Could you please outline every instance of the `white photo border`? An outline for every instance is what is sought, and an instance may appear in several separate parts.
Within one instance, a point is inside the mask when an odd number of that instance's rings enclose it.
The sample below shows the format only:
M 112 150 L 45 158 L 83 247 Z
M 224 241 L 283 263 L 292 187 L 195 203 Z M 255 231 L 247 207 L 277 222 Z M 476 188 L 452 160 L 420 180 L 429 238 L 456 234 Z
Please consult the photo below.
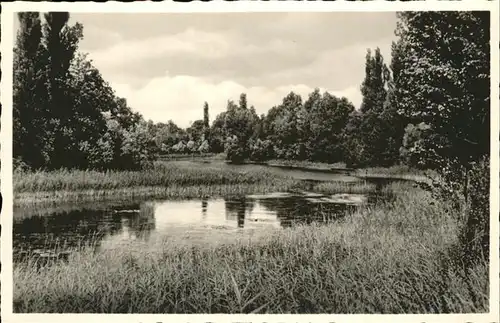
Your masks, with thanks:
M 247 322 L 251 323 L 306 322 L 310 323 L 355 322 L 499 322 L 499 199 L 499 85 L 499 1 L 472 0 L 466 1 L 447 1 L 430 0 L 410 2 L 373 1 L 337 1 L 333 2 L 313 1 L 239 1 L 235 2 L 219 1 L 189 3 L 137 1 L 132 3 L 112 2 L 99 3 L 89 2 L 19 2 L 2 3 L 1 22 L 1 68 L 2 72 L 0 95 L 2 106 L 0 136 L 1 178 L 0 185 L 3 201 L 1 213 L 1 317 L 3 322 L 88 322 L 92 320 L 100 322 L 108 322 L 153 323 L 157 322 L 202 323 L 226 323 Z M 361 314 L 343 315 L 324 314 L 308 315 L 261 315 L 197 314 L 188 315 L 180 314 L 13 314 L 12 217 L 13 212 L 12 155 L 12 96 L 14 25 L 15 13 L 22 11 L 52 11 L 116 13 L 163 13 L 240 12 L 295 12 L 400 11 L 455 11 L 490 10 L 491 20 L 491 75 L 491 153 L 490 221 L 491 225 L 490 244 L 490 312 L 483 314 L 445 314 L 365 315 Z

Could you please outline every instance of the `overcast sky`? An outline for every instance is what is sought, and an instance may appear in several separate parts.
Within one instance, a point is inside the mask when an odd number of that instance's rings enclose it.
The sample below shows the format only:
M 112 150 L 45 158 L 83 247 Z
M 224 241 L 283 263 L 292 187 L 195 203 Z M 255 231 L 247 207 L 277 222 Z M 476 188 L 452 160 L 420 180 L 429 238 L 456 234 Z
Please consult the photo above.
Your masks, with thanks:
M 345 96 L 358 108 L 361 101 L 360 86 L 364 76 L 364 62 L 367 48 L 380 47 L 386 61 L 390 61 L 390 46 L 395 37 L 396 17 L 394 12 L 353 13 L 231 13 L 217 14 L 209 13 L 187 14 L 71 14 L 71 22 L 80 21 L 84 26 L 84 38 L 80 44 L 80 50 L 89 53 L 95 65 L 120 96 L 125 97 L 133 109 L 142 113 L 145 118 L 157 122 L 171 119 L 183 128 L 193 121 L 202 118 L 204 100 L 209 103 L 211 120 L 225 108 L 228 99 L 238 100 L 240 92 L 246 92 L 250 106 L 254 105 L 259 114 L 280 103 L 283 97 L 292 90 L 302 95 L 303 99 L 316 87 L 336 95 Z

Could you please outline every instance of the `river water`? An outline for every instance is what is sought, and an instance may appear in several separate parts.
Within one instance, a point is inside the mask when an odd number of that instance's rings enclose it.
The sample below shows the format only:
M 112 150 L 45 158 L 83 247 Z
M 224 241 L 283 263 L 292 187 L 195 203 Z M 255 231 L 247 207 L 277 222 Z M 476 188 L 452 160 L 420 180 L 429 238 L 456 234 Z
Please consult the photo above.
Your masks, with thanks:
M 15 209 L 13 232 L 14 260 L 18 261 L 26 256 L 66 254 L 80 245 L 91 243 L 98 248 L 108 248 L 119 247 L 122 243 L 137 240 L 147 241 L 152 238 L 180 234 L 193 230 L 207 236 L 214 230 L 222 230 L 235 233 L 247 230 L 260 230 L 284 228 L 299 224 L 323 223 L 336 220 L 364 205 L 371 204 L 380 199 L 378 195 L 366 195 L 346 194 L 324 195 L 308 192 L 293 193 L 275 192 L 270 194 L 226 198 L 175 200 L 146 200 L 138 202 L 100 203 L 90 203 L 86 205 L 60 207 L 41 215 L 38 209 Z M 354 177 L 318 172 L 306 172 L 281 168 L 281 172 L 293 173 L 294 177 L 306 180 L 334 180 L 346 182 L 360 180 Z

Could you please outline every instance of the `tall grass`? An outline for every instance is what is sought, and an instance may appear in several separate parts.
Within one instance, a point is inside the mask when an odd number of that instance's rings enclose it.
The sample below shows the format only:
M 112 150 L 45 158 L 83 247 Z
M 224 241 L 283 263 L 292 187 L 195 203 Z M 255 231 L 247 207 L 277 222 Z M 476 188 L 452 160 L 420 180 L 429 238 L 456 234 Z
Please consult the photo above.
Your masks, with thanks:
M 329 170 L 333 168 L 346 168 L 346 163 L 328 163 L 308 161 L 290 160 L 274 159 L 267 161 L 267 164 L 272 165 L 280 166 L 301 167 L 315 169 L 325 170 Z
M 314 185 L 313 188 L 314 192 L 326 194 L 344 193 L 357 194 L 365 194 L 373 192 L 376 190 L 376 185 L 372 183 L 362 181 L 358 182 L 334 182 L 324 181 L 326 182 L 321 182 Z
M 29 171 L 15 170 L 14 175 L 14 181 L 15 205 L 44 204 L 58 203 L 62 201 L 75 203 L 81 201 L 131 198 L 153 198 L 157 197 L 166 198 L 189 198 L 213 196 L 224 196 L 230 194 L 246 194 L 288 190 L 292 188 L 304 188 L 303 183 L 271 168 L 264 166 L 241 167 L 235 168 L 220 162 L 213 161 L 209 163 L 190 161 L 158 161 L 151 168 L 140 171 L 108 171 L 104 172 L 75 170 L 41 171 Z M 365 183 L 348 184 L 339 182 L 335 183 L 331 182 L 317 185 L 317 191 L 324 193 L 367 193 L 374 189 L 374 185 Z M 392 169 L 370 170 L 370 176 L 385 177 L 408 177 L 412 179 L 418 179 L 420 175 L 413 174 L 409 169 Z M 323 164 L 312 163 L 318 168 L 324 167 Z M 356 170 L 357 176 L 366 176 L 361 173 Z
M 15 204 L 24 204 L 70 200 L 74 201 L 93 199 L 148 197 L 182 197 L 186 198 L 224 195 L 231 194 L 245 194 L 257 192 L 269 192 L 275 190 L 285 190 L 299 183 L 290 178 L 278 175 L 262 167 L 235 170 L 223 164 L 210 164 L 183 162 L 157 162 L 152 168 L 139 171 L 110 171 L 104 172 L 92 171 L 70 170 L 26 172 L 18 171 L 14 173 Z
M 457 226 L 446 205 L 433 200 L 427 193 L 410 187 L 393 202 L 370 209 L 364 209 L 338 222 L 325 225 L 300 226 L 252 236 L 244 233 L 227 236 L 216 230 L 210 231 L 209 238 L 198 241 L 164 237 L 146 243 L 137 242 L 127 247 L 94 253 L 89 248 L 76 253 L 68 261 L 37 270 L 31 261 L 16 264 L 14 270 L 14 311 L 20 312 L 175 313 L 421 313 L 488 312 L 488 265 L 482 262 L 466 273 L 454 266 L 449 251 L 457 242 Z
M 277 178 L 274 174 L 264 169 L 255 170 L 251 169 L 243 172 L 228 168 L 222 168 L 222 165 L 210 165 L 186 163 L 179 163 L 157 162 L 154 167 L 140 171 L 108 171 L 104 172 L 94 171 L 66 170 L 47 172 L 42 171 L 32 172 L 15 172 L 14 187 L 15 192 L 29 192 L 62 190 L 105 189 L 111 189 L 147 186 L 168 186 L 173 185 L 186 186 L 202 184 L 207 185 L 236 184 L 252 184 L 271 181 Z
M 357 169 L 353 172 L 353 176 L 354 175 L 367 178 L 373 177 L 380 178 L 384 178 L 403 179 L 417 181 L 426 181 L 429 176 L 433 177 L 437 176 L 436 172 L 427 170 L 421 170 L 417 169 L 404 165 L 395 165 L 390 167 L 373 167 Z

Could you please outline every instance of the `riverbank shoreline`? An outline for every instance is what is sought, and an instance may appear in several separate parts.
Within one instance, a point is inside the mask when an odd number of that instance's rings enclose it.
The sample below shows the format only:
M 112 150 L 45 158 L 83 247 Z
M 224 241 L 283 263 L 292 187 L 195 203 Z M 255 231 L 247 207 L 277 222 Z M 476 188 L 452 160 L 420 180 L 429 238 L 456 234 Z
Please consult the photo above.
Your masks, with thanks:
M 274 161 L 267 164 L 256 164 L 257 169 L 233 169 L 223 162 L 165 161 L 156 162 L 153 168 L 140 171 L 109 171 L 105 172 L 89 171 L 69 171 L 65 170 L 45 172 L 28 172 L 14 171 L 14 206 L 18 207 L 66 202 L 99 201 L 128 198 L 200 198 L 212 196 L 225 196 L 239 194 L 265 193 L 275 191 L 287 191 L 304 188 L 301 180 L 289 177 L 274 171 L 274 166 L 278 169 L 293 169 L 301 171 L 339 173 L 327 169 L 325 164 L 308 165 L 311 163 L 295 164 Z M 382 178 L 398 180 L 423 181 L 424 177 L 416 173 L 406 173 L 400 169 L 385 169 L 365 170 L 364 175 L 360 177 L 360 170 L 349 176 L 355 177 L 361 180 Z M 353 191 L 357 192 L 356 186 L 367 187 L 368 183 L 356 183 L 352 185 L 340 185 L 330 184 L 330 193 L 347 193 Z
M 14 265 L 14 311 L 20 313 L 43 313 L 59 311 L 63 308 L 65 312 L 136 313 L 282 313 L 410 313 L 486 312 L 488 308 L 488 265 L 480 263 L 467 274 L 453 264 L 451 250 L 457 241 L 457 224 L 446 205 L 433 199 L 430 194 L 422 190 L 408 188 L 392 202 L 372 208 L 363 208 L 341 221 L 323 225 L 298 226 L 266 232 L 231 234 L 224 230 L 214 230 L 200 239 L 166 237 L 147 242 L 137 242 L 126 247 L 96 253 L 89 249 L 83 249 L 69 257 L 68 261 L 39 269 L 29 260 Z M 394 191 L 401 188 L 392 183 Z

